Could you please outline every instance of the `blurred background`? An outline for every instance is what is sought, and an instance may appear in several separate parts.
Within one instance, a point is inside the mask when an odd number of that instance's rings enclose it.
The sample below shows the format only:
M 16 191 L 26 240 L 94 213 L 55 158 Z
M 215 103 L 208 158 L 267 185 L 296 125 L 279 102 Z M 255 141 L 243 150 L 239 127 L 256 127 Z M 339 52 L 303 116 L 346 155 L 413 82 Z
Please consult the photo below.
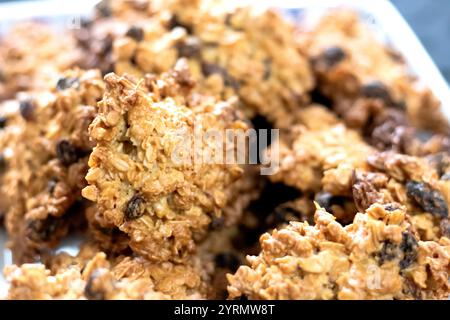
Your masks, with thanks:
M 449 83 L 450 83 L 450 0 L 391 0 L 403 15 L 414 30 L 434 60 Z M 365 2 L 370 0 L 361 0 Z
M 450 84 L 450 0 L 391 0 L 403 15 L 414 30 L 440 69 L 446 79 Z M 1 3 L 15 0 L 0 0 Z M 363 1 L 376 1 L 374 0 L 360 0 Z

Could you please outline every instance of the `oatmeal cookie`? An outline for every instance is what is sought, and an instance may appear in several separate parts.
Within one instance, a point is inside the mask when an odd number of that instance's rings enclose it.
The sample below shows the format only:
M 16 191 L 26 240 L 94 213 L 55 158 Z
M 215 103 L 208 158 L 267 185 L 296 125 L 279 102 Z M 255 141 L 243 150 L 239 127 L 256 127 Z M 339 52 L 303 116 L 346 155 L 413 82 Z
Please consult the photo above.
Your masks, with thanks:
M 69 220 L 82 212 L 87 205 L 81 196 L 81 190 L 86 184 L 85 180 L 88 158 L 93 146 L 88 134 L 88 128 L 96 113 L 95 105 L 102 97 L 104 85 L 97 71 L 87 71 L 71 70 L 66 72 L 48 90 L 26 93 L 14 102 L 20 116 L 8 122 L 9 139 L 3 147 L 5 151 L 4 159 L 7 169 L 2 178 L 1 193 L 11 201 L 5 215 L 5 224 L 16 261 L 20 262 L 32 260 L 41 249 L 47 249 L 55 246 L 60 238 L 66 234 Z
M 113 43 L 113 54 L 115 62 L 115 72 L 119 74 L 129 73 L 140 77 L 149 72 L 160 73 L 172 68 L 178 59 L 182 57 L 188 59 L 190 70 L 199 84 L 199 91 L 220 96 L 224 100 L 236 94 L 244 111 L 250 115 L 259 114 L 264 116 L 277 127 L 286 128 L 295 120 L 292 116 L 297 108 L 305 104 L 309 99 L 308 92 L 312 89 L 314 82 L 308 61 L 296 49 L 296 43 L 293 26 L 274 10 L 265 10 L 261 12 L 251 7 L 239 7 L 228 5 L 225 1 L 195 0 L 165 1 L 157 14 L 132 26 L 124 37 L 120 37 Z
M 112 52 L 114 40 L 125 35 L 135 35 L 140 33 L 136 29 L 131 27 L 139 21 L 146 20 L 155 13 L 149 0 L 142 0 L 132 1 L 128 0 L 102 0 L 95 7 L 94 14 L 92 18 L 83 17 L 79 22 L 79 28 L 75 28 L 72 33 L 78 49 L 82 53 L 77 61 L 77 65 L 85 69 L 90 69 L 94 68 L 99 69 L 105 74 L 114 71 L 114 61 Z
M 55 77 L 65 70 L 74 66 L 78 58 L 78 53 L 74 39 L 67 34 L 61 35 L 54 32 L 49 26 L 42 23 L 34 22 L 26 22 L 15 25 L 0 41 L 0 101 L 9 98 L 13 98 L 17 92 L 23 91 L 47 89 L 49 84 Z
M 280 165 L 269 178 L 273 182 L 282 183 L 296 188 L 306 194 L 314 194 L 314 199 L 337 217 L 338 221 L 344 224 L 350 222 L 357 211 L 363 212 L 373 203 L 396 203 L 406 206 L 413 225 L 419 233 L 422 240 L 437 240 L 443 236 L 449 237 L 448 228 L 448 218 L 449 191 L 447 173 L 450 167 L 450 159 L 447 153 L 436 153 L 432 156 L 426 157 L 409 156 L 392 151 L 380 153 L 366 143 L 356 131 L 347 128 L 322 107 L 317 105 L 302 109 L 299 113 L 300 125 L 269 148 L 269 154 L 279 151 Z M 339 208 L 336 203 L 345 204 Z M 356 206 L 350 206 L 353 201 Z M 331 203 L 335 204 L 333 211 Z
M 446 134 L 441 134 L 426 130 L 414 127 L 407 118 L 405 112 L 389 108 L 381 111 L 373 117 L 371 123 L 366 129 L 365 135 L 367 142 L 379 150 L 383 151 L 388 150 L 415 156 L 425 156 L 443 152 L 449 154 L 450 152 L 450 137 Z
M 102 213 L 98 210 L 96 205 L 91 205 L 86 209 L 85 213 L 88 226 L 87 233 L 101 250 L 108 254 L 115 254 L 126 253 L 129 247 L 129 242 L 130 240 L 126 233 L 120 231 L 118 227 L 111 222 L 104 219 Z
M 371 168 L 367 173 L 356 169 L 352 183 L 353 197 L 358 210 L 363 211 L 375 203 L 389 204 L 398 206 L 402 205 L 406 207 L 413 226 L 418 232 L 421 240 L 437 240 L 442 237 L 450 238 L 446 224 L 449 218 L 450 188 L 449 181 L 442 177 L 427 159 L 415 157 L 389 152 L 375 153 L 367 157 Z
M 228 246 L 226 244 L 236 237 L 235 225 L 241 222 L 242 215 L 247 209 L 252 201 L 258 198 L 260 194 L 261 184 L 258 178 L 259 172 L 256 167 L 245 166 L 244 170 L 243 177 L 231 185 L 233 189 L 227 204 L 223 209 L 223 215 L 211 217 L 211 222 L 209 226 L 210 235 L 207 236 L 206 242 L 201 244 L 201 252 L 212 251 L 204 248 L 216 247 L 226 251 Z M 123 253 L 128 251 L 130 239 L 128 235 L 122 231 L 110 221 L 106 220 L 101 212 L 94 205 L 86 210 L 86 216 L 88 223 L 88 233 L 95 241 L 100 248 L 107 253 Z M 220 289 L 226 288 L 222 286 Z M 208 259 L 212 261 L 215 259 Z
M 419 128 L 449 134 L 449 125 L 442 113 L 440 103 L 433 95 L 431 90 L 418 81 L 411 73 L 402 57 L 394 50 L 380 41 L 368 26 L 361 22 L 356 12 L 344 9 L 338 9 L 327 14 L 315 25 L 300 32 L 300 50 L 309 56 L 312 62 L 313 69 L 317 77 L 319 91 L 331 100 L 333 108 L 344 120 L 348 126 L 366 131 L 370 127 L 374 140 L 393 140 L 392 134 L 398 138 L 404 134 L 400 131 L 406 128 L 397 128 L 392 122 L 407 128 Z M 402 119 L 392 119 L 391 113 L 400 113 Z M 386 124 L 386 117 L 389 117 L 390 124 Z
M 99 113 L 90 128 L 90 135 L 97 143 L 89 159 L 89 171 L 86 177 L 89 185 L 83 191 L 83 196 L 95 202 L 103 220 L 116 226 L 130 237 L 130 247 L 137 253 L 154 261 L 181 261 L 195 249 L 195 243 L 206 234 L 213 218 L 222 216 L 222 210 L 233 193 L 233 185 L 243 174 L 242 166 L 235 164 L 223 164 L 224 149 L 229 155 L 238 153 L 236 144 L 227 144 L 223 138 L 217 139 L 216 133 L 223 134 L 226 130 L 235 133 L 248 129 L 247 123 L 241 120 L 239 113 L 230 102 L 220 102 L 213 98 L 192 93 L 193 82 L 184 63 L 180 61 L 176 68 L 160 77 L 148 76 L 145 81 L 137 83 L 111 73 L 105 77 L 106 87 L 104 98 L 99 104 Z
M 9 292 L 7 298 L 12 300 L 19 299 L 84 299 L 94 300 L 133 299 L 169 300 L 176 299 L 204 299 L 208 291 L 206 283 L 203 278 L 204 271 L 199 260 L 192 259 L 184 265 L 179 265 L 168 262 L 158 263 L 152 263 L 141 257 L 123 256 L 108 258 L 106 254 L 91 246 L 83 247 L 78 256 L 74 257 L 64 253 L 52 258 L 47 267 L 43 264 L 24 264 L 20 266 L 13 265 L 5 268 L 5 275 L 10 284 Z
M 450 267 L 450 240 L 443 237 L 439 242 L 429 241 L 420 241 L 412 231 L 404 207 L 392 209 L 375 203 L 364 213 L 357 213 L 353 223 L 345 227 L 336 222 L 334 217 L 321 208 L 317 209 L 315 216 L 315 225 L 311 226 L 307 223 L 291 222 L 289 226 L 263 235 L 260 240 L 262 250 L 259 255 L 247 257 L 251 266 L 241 266 L 234 275 L 228 275 L 230 298 L 246 297 L 250 299 L 446 299 L 450 292 L 448 279 Z
M 269 158 L 279 157 L 279 165 L 269 178 L 272 182 L 281 182 L 289 186 L 295 187 L 303 192 L 316 192 L 325 191 L 336 196 L 347 196 L 351 194 L 351 179 L 354 168 L 366 169 L 368 166 L 366 161 L 368 156 L 375 150 L 365 143 L 358 132 L 348 128 L 323 107 L 314 105 L 299 112 L 300 124 L 292 129 L 291 132 L 272 144 L 268 150 Z M 310 117 L 314 114 L 318 117 Z

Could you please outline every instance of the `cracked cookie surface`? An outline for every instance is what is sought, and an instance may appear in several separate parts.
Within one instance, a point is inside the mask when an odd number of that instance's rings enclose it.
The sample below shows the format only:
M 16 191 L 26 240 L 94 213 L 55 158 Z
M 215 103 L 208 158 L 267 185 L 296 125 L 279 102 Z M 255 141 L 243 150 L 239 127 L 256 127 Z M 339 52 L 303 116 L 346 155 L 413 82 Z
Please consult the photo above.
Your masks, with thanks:
M 401 208 L 390 211 L 379 204 L 374 204 L 364 213 L 358 213 L 352 224 L 345 227 L 336 222 L 334 217 L 318 207 L 315 216 L 315 225 L 311 226 L 307 223 L 292 222 L 289 226 L 263 235 L 260 240 L 262 251 L 258 256 L 250 256 L 248 260 L 251 266 L 241 266 L 234 275 L 228 275 L 230 298 L 245 297 L 252 299 L 441 299 L 447 299 L 450 290 L 448 281 L 450 257 L 450 240 L 444 237 L 439 242 L 418 240 L 416 235 L 411 232 L 411 226 L 407 219 L 405 209 Z
M 99 106 L 99 112 L 90 129 L 90 134 L 97 144 L 90 157 L 89 164 L 90 169 L 86 177 L 89 185 L 83 191 L 83 195 L 96 203 L 103 220 L 116 226 L 130 237 L 130 247 L 136 252 L 154 261 L 181 261 L 195 249 L 195 243 L 205 235 L 213 217 L 220 217 L 228 199 L 233 194 L 233 185 L 243 174 L 242 166 L 235 164 L 225 164 L 215 160 L 226 149 L 225 140 L 216 140 L 203 136 L 210 129 L 222 134 L 227 130 L 247 130 L 247 124 L 239 118 L 239 114 L 231 103 L 191 93 L 194 84 L 181 61 L 176 69 L 157 78 L 151 76 L 146 78 L 146 86 L 112 74 L 105 76 L 106 92 Z M 194 148 L 194 139 L 199 146 L 202 150 Z

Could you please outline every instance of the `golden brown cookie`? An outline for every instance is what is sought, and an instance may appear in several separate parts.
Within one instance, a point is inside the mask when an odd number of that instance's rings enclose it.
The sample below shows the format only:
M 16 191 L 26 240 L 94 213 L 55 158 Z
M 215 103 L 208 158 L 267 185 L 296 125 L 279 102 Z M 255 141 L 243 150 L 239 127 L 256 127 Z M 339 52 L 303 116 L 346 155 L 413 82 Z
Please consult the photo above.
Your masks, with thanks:
M 203 269 L 200 261 L 194 258 L 182 266 L 168 262 L 160 263 L 152 263 L 140 257 L 124 256 L 109 258 L 95 246 L 88 244 L 81 248 L 79 255 L 74 257 L 64 253 L 52 258 L 48 263 L 48 267 L 42 264 L 24 264 L 20 266 L 13 265 L 6 267 L 5 274 L 10 286 L 7 298 L 12 300 L 35 299 L 87 299 L 91 300 L 142 299 L 158 300 L 181 299 L 204 299 L 208 291 Z
M 420 241 L 412 231 L 404 207 L 392 210 L 375 203 L 364 213 L 357 213 L 353 223 L 345 227 L 336 222 L 334 217 L 319 207 L 316 212 L 314 227 L 306 223 L 293 222 L 287 227 L 262 236 L 260 240 L 262 251 L 258 256 L 252 256 L 248 258 L 250 266 L 241 266 L 234 275 L 228 275 L 230 298 L 246 297 L 250 299 L 446 299 L 450 291 L 449 283 L 450 243 L 448 238 L 442 238 L 439 242 L 429 241 Z
M 42 23 L 34 22 L 26 22 L 15 25 L 0 41 L 0 101 L 9 98 L 14 98 L 17 92 L 22 91 L 47 89 L 49 85 L 55 77 L 65 70 L 74 66 L 78 58 L 78 51 L 74 40 L 70 35 L 66 34 L 62 35 L 57 33 L 49 26 Z
M 369 26 L 362 22 L 356 12 L 346 9 L 330 10 L 316 25 L 299 32 L 300 51 L 309 56 L 318 82 L 317 87 L 319 92 L 330 100 L 334 111 L 341 116 L 348 126 L 358 129 L 370 138 L 371 144 L 382 150 L 394 149 L 399 152 L 415 155 L 432 153 L 434 149 L 449 151 L 449 125 L 442 112 L 440 102 L 433 96 L 432 91 L 411 74 L 409 67 L 399 54 L 379 40 Z M 428 141 L 433 133 L 443 133 L 443 135 L 437 135 Z
M 134 82 L 111 73 L 105 77 L 106 89 L 104 97 L 99 106 L 99 112 L 90 129 L 90 135 L 97 143 L 90 157 L 89 164 L 90 169 L 86 177 L 89 184 L 83 191 L 83 196 L 96 203 L 101 216 L 105 223 L 115 225 L 130 237 L 130 247 L 136 252 L 154 261 L 181 261 L 195 249 L 195 243 L 206 234 L 213 218 L 221 217 L 225 207 L 234 190 L 233 185 L 243 174 L 243 167 L 235 163 L 226 164 L 219 158 L 228 147 L 223 139 L 216 140 L 213 135 L 207 137 L 208 132 L 224 133 L 226 129 L 236 133 L 249 127 L 240 119 L 239 114 L 231 103 L 190 92 L 194 84 L 182 60 L 175 69 L 159 77 L 148 76 L 145 82 Z M 231 144 L 231 152 L 237 152 L 237 144 Z
M 7 126 L 0 136 L 6 135 L 8 140 L 2 145 L 6 170 L 2 177 L 2 195 L 10 200 L 5 215 L 5 224 L 16 261 L 24 261 L 33 260 L 39 251 L 53 247 L 67 233 L 68 221 L 80 214 L 87 205 L 81 196 L 81 190 L 86 184 L 84 177 L 87 171 L 87 158 L 93 146 L 88 134 L 88 128 L 96 113 L 96 104 L 103 94 L 104 85 L 97 71 L 87 71 L 69 70 L 62 75 L 48 90 L 32 92 L 20 96 L 18 101 L 10 102 L 16 105 L 16 115 L 8 120 Z

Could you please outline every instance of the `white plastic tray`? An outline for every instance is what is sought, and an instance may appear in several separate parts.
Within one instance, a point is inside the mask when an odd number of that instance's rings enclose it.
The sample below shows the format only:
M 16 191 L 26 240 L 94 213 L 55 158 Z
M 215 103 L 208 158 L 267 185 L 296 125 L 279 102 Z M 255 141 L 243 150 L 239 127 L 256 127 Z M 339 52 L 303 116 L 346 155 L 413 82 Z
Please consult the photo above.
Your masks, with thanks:
M 296 19 L 315 19 L 327 9 L 342 6 L 353 8 L 359 12 L 361 16 L 374 30 L 381 39 L 390 44 L 403 54 L 413 73 L 417 75 L 420 81 L 430 87 L 437 98 L 441 101 L 445 115 L 450 119 L 450 90 L 446 81 L 421 43 L 408 24 L 394 6 L 387 0 L 370 1 L 366 0 L 281 0 L 239 0 L 240 5 L 244 2 L 257 2 L 259 6 L 274 6 L 284 9 L 288 15 Z M 95 1 L 89 0 L 68 1 L 54 0 L 28 1 L 9 4 L 0 4 L 0 35 L 8 30 L 12 24 L 21 20 L 33 18 L 50 22 L 57 28 L 70 28 L 76 23 L 80 16 L 90 15 Z M 11 263 L 11 257 L 9 251 L 4 248 L 6 237 L 4 231 L 0 229 L 0 271 L 4 265 Z M 63 242 L 59 250 L 74 254 L 76 249 L 73 240 Z M 0 274 L 0 298 L 7 292 L 7 285 Z

